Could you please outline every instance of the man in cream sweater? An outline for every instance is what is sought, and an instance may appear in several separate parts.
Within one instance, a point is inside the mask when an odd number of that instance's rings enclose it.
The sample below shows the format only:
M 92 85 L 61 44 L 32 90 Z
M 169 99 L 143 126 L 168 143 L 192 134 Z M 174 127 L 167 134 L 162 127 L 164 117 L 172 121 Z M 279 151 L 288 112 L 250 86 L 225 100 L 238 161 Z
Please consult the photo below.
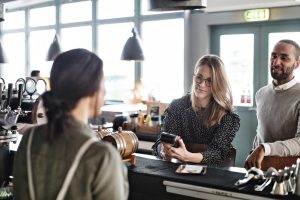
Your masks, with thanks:
M 264 156 L 300 156 L 300 83 L 294 78 L 294 70 L 298 68 L 300 63 L 300 48 L 298 44 L 291 40 L 281 40 L 275 45 L 270 58 L 270 70 L 273 80 L 272 84 L 265 86 L 256 92 L 257 115 L 258 123 L 256 136 L 253 143 L 253 151 L 247 158 L 245 162 L 245 168 L 257 167 L 261 169 L 261 164 Z

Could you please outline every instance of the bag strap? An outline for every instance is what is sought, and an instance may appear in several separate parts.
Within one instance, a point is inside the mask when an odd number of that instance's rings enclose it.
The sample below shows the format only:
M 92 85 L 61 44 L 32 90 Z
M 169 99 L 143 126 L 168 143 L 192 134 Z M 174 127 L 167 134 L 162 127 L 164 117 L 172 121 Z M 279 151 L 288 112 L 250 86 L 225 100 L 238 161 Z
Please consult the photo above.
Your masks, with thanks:
M 56 200 L 63 200 L 65 196 L 71 182 L 81 159 L 84 154 L 93 143 L 98 141 L 95 138 L 91 138 L 86 141 L 83 144 L 78 151 L 75 157 L 63 183 L 62 187 L 57 196 Z M 31 147 L 34 130 L 34 128 L 33 128 L 30 133 L 27 145 L 27 168 L 28 178 L 29 192 L 30 198 L 31 200 L 35 200 L 35 194 L 33 182 L 32 168 L 31 163 Z
M 32 128 L 31 132 L 30 132 L 27 145 L 27 149 L 26 153 L 27 153 L 26 157 L 27 161 L 27 172 L 28 178 L 29 192 L 30 198 L 31 200 L 35 200 L 35 195 L 33 183 L 32 169 L 31 162 L 31 148 L 32 140 L 34 132 L 34 128 Z
M 63 200 L 71 182 L 81 159 L 84 154 L 91 145 L 95 142 L 97 142 L 98 141 L 94 138 L 91 138 L 86 141 L 85 142 L 81 147 L 77 153 L 77 154 L 68 172 L 61 189 L 56 199 L 57 200 Z

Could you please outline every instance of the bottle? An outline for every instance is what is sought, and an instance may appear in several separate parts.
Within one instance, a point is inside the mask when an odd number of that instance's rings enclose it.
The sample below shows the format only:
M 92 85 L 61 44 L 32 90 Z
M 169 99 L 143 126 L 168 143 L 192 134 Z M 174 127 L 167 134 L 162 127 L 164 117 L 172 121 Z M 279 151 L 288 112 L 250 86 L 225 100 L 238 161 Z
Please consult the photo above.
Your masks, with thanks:
M 143 125 L 144 123 L 144 116 L 141 110 L 139 110 L 138 117 L 138 125 Z
M 148 113 L 145 120 L 145 125 L 148 126 L 150 125 L 151 118 L 150 113 Z
M 246 101 L 246 97 L 245 90 L 243 90 L 241 96 L 241 100 L 240 101 L 241 103 L 245 103 Z
M 132 113 L 134 114 L 130 114 L 130 116 L 131 124 L 135 126 L 138 124 L 138 113 Z
M 250 104 L 252 100 L 252 97 L 251 92 L 252 91 L 248 90 L 246 98 L 246 103 Z
M 150 126 L 155 127 L 157 127 L 159 124 L 159 117 L 155 115 L 151 117 L 151 121 Z

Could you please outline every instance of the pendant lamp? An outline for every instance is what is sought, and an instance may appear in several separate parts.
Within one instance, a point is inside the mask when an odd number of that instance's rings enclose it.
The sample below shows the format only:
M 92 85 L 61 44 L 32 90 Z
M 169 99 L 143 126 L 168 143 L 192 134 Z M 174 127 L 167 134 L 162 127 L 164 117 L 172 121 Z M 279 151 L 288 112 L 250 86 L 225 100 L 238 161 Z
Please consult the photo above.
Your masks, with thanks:
M 5 8 L 4 10 L 4 5 L 1 1 L 0 3 L 0 22 L 4 21 L 5 20 L 4 17 L 4 12 Z
M 7 59 L 1 44 L 0 42 L 0 63 L 7 63 Z M 4 4 L 0 2 L 0 22 L 4 21 Z
M 0 63 L 7 63 L 8 62 L 6 56 L 2 47 L 2 46 L 0 42 Z
M 48 61 L 53 61 L 57 56 L 58 55 L 61 53 L 61 48 L 59 43 L 57 34 L 56 33 L 54 39 L 49 48 L 46 59 Z
M 150 12 L 151 11 L 170 11 L 185 10 L 202 9 L 207 7 L 207 0 L 149 0 L 148 3 Z
M 129 38 L 126 42 L 122 52 L 121 59 L 122 60 L 131 60 L 140 61 L 144 60 L 144 56 L 143 51 L 141 45 L 140 39 L 137 32 L 135 28 L 133 28 L 132 31 L 133 36 Z

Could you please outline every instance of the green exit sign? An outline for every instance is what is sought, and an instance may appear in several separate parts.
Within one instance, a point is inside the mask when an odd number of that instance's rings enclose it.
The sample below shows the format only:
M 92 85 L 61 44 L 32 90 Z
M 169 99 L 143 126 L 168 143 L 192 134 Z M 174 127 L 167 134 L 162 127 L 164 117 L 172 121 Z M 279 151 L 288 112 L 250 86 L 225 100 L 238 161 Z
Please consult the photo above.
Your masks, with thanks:
M 248 21 L 264 21 L 269 20 L 269 9 L 255 9 L 251 10 L 246 10 L 244 14 L 245 20 Z

